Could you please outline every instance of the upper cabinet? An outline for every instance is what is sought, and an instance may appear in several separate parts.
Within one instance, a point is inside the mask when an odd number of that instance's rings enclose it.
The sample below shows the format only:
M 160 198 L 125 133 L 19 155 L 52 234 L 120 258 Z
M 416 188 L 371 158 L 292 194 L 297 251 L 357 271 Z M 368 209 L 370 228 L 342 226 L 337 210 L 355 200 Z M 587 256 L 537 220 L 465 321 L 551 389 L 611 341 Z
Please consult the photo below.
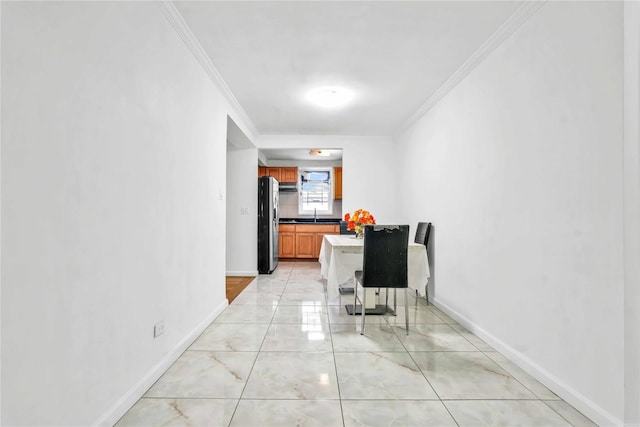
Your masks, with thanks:
M 280 170 L 281 182 L 297 182 L 298 178 L 297 179 L 298 169 L 297 167 L 281 167 Z
M 266 172 L 267 176 L 273 176 L 279 183 L 281 180 L 281 168 L 277 167 L 266 167 Z
M 279 182 L 297 182 L 297 175 L 298 167 L 266 167 L 258 166 L 258 176 L 272 176 Z
M 342 200 L 342 167 L 335 167 L 334 170 L 334 199 L 338 200 Z

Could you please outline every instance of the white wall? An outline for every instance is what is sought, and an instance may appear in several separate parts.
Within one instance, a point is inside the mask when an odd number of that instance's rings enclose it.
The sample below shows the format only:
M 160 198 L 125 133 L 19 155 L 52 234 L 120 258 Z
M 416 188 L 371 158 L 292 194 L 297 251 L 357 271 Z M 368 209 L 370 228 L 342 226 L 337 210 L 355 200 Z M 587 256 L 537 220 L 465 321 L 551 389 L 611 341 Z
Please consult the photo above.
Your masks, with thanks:
M 257 148 L 240 148 L 230 145 L 227 152 L 227 166 L 228 170 L 227 191 L 227 209 L 226 274 L 230 276 L 252 276 L 258 274 L 257 265 L 257 196 L 258 192 L 257 177 Z
M 225 182 L 227 104 L 156 4 L 149 2 L 2 2 L 2 321 L 2 425 L 111 425 L 134 402 L 202 328 L 225 307 Z M 164 320 L 165 334 L 153 340 L 153 324 Z
M 624 25 L 625 29 L 624 54 L 624 113 L 625 117 L 624 136 L 624 231 L 624 257 L 625 267 L 624 271 L 625 357 L 625 425 L 640 427 L 640 265 L 638 261 L 640 257 L 640 2 L 624 2 Z
M 1 368 L 2 362 L 2 335 L 1 331 L 2 305 L 1 293 L 2 287 L 2 249 L 2 243 L 1 239 L 2 233 L 2 215 L 0 215 L 0 380 L 2 377 L 2 372 Z M 1 106 L 2 102 L 0 102 L 0 178 L 2 175 L 2 163 L 1 159 L 2 145 L 2 119 Z M 0 1 L 0 47 L 2 44 L 2 4 Z M 0 54 L 0 95 L 2 92 L 2 55 Z M 2 388 L 0 385 L 0 425 L 2 418 Z M 2 199 L 1 178 L 0 181 L 0 213 L 2 210 Z M 1 53 L 1 46 L 0 48 L 0 53 Z
M 256 141 L 257 148 L 334 148 L 343 150 L 343 187 L 342 214 L 361 208 L 371 211 L 378 223 L 393 222 L 397 220 L 396 204 L 389 200 L 395 200 L 395 195 L 398 190 L 393 171 L 395 164 L 395 147 L 392 138 L 375 137 L 320 136 L 261 136 Z
M 435 224 L 435 302 L 530 372 L 600 425 L 621 425 L 624 414 L 623 221 L 623 57 L 622 4 L 618 2 L 548 2 L 418 122 L 399 138 L 398 181 L 404 184 L 397 211 L 410 225 L 425 219 Z
M 257 267 L 257 169 L 258 153 L 250 135 L 254 135 L 246 126 L 242 128 L 230 116 L 227 121 L 227 193 L 226 216 L 226 276 L 253 276 L 258 274 Z

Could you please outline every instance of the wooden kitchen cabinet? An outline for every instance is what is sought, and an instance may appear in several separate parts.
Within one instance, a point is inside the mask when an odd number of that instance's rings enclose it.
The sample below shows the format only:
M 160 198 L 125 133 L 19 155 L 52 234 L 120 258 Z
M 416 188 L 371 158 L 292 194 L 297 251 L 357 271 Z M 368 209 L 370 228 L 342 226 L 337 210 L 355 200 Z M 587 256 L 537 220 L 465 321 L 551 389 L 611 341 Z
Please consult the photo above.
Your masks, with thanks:
M 340 225 L 328 225 L 315 225 L 316 229 L 315 235 L 314 256 L 313 258 L 318 258 L 320 254 L 320 250 L 322 245 L 323 238 L 325 234 L 340 234 Z
M 280 168 L 280 175 L 281 179 L 280 182 L 297 182 L 298 178 L 297 180 L 298 168 L 296 167 L 284 167 Z
M 342 167 L 335 167 L 334 170 L 334 199 L 337 200 L 342 200 Z
M 300 243 L 301 247 L 296 246 L 296 254 L 296 258 L 313 258 L 317 259 L 319 256 L 324 234 L 339 234 L 339 225 L 315 224 L 296 225 L 296 245 Z M 299 239 L 298 236 L 302 236 Z
M 315 250 L 315 243 L 316 237 L 315 233 L 307 232 L 300 232 L 296 231 L 295 236 L 295 242 L 296 258 L 314 258 Z
M 279 233 L 278 237 L 279 243 L 279 258 L 295 258 L 295 225 L 279 225 Z
M 339 234 L 339 225 L 327 224 L 279 224 L 279 258 L 286 258 L 311 259 L 318 259 L 324 234 Z
M 266 167 L 266 175 L 268 176 L 272 176 L 279 182 L 281 182 L 281 168 L 277 167 Z
M 332 233 L 334 232 L 328 233 L 329 232 L 315 234 L 314 256 L 314 258 L 319 258 L 321 246 L 322 246 L 322 242 L 325 234 L 339 234 L 339 230 L 337 233 Z
M 258 166 L 258 177 L 267 176 L 272 176 L 279 182 L 297 182 L 298 167 L 270 167 Z

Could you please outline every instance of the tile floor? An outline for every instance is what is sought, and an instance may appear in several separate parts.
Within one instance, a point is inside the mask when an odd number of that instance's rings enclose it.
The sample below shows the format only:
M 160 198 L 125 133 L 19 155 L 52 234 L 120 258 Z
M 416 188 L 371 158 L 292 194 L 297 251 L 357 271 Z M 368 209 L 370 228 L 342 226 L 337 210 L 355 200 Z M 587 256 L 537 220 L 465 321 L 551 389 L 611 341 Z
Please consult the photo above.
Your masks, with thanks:
M 404 307 L 399 308 L 397 317 L 367 316 L 366 335 L 359 334 L 360 317 L 347 315 L 343 305 L 354 297 L 338 297 L 328 300 L 317 262 L 281 262 L 274 274 L 258 276 L 124 416 L 115 426 L 231 426 L 235 427 L 332 426 L 596 426 L 556 395 L 432 305 L 427 306 L 422 299 L 410 298 L 410 333 L 407 337 L 404 327 Z

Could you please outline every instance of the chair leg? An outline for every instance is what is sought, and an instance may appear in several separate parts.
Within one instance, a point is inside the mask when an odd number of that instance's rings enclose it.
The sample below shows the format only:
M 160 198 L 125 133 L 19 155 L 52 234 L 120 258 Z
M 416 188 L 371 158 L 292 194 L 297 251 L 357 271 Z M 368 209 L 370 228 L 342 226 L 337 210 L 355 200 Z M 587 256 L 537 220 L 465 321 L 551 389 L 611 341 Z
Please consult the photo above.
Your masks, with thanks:
M 354 300 L 353 313 L 352 315 L 356 316 L 356 311 L 358 296 L 357 290 L 358 286 L 358 281 L 356 280 L 354 280 Z
M 363 289 L 363 292 L 365 292 L 365 297 L 364 295 L 365 300 L 361 302 L 361 318 L 362 316 L 361 322 L 362 320 L 361 327 L 361 335 L 364 335 L 365 329 L 365 319 L 366 311 L 365 307 L 366 295 L 366 289 Z
M 405 288 L 405 315 L 406 331 L 407 337 L 409 334 L 409 321 L 408 316 L 409 318 L 408 307 L 408 301 L 407 288 Z
M 396 316 L 397 314 L 397 290 L 398 289 L 394 288 L 394 312 Z M 388 287 L 387 290 L 388 292 Z
M 427 305 L 429 305 L 429 301 L 428 288 L 428 283 L 425 287 L 425 294 Z
M 361 335 L 365 334 L 364 333 L 365 323 L 365 307 L 366 293 L 366 289 L 363 288 L 364 298 L 364 299 L 361 303 L 361 314 L 362 318 L 361 329 Z M 356 311 L 358 299 L 358 282 L 359 281 L 355 280 L 354 287 L 354 306 L 353 313 L 354 317 L 356 315 Z

